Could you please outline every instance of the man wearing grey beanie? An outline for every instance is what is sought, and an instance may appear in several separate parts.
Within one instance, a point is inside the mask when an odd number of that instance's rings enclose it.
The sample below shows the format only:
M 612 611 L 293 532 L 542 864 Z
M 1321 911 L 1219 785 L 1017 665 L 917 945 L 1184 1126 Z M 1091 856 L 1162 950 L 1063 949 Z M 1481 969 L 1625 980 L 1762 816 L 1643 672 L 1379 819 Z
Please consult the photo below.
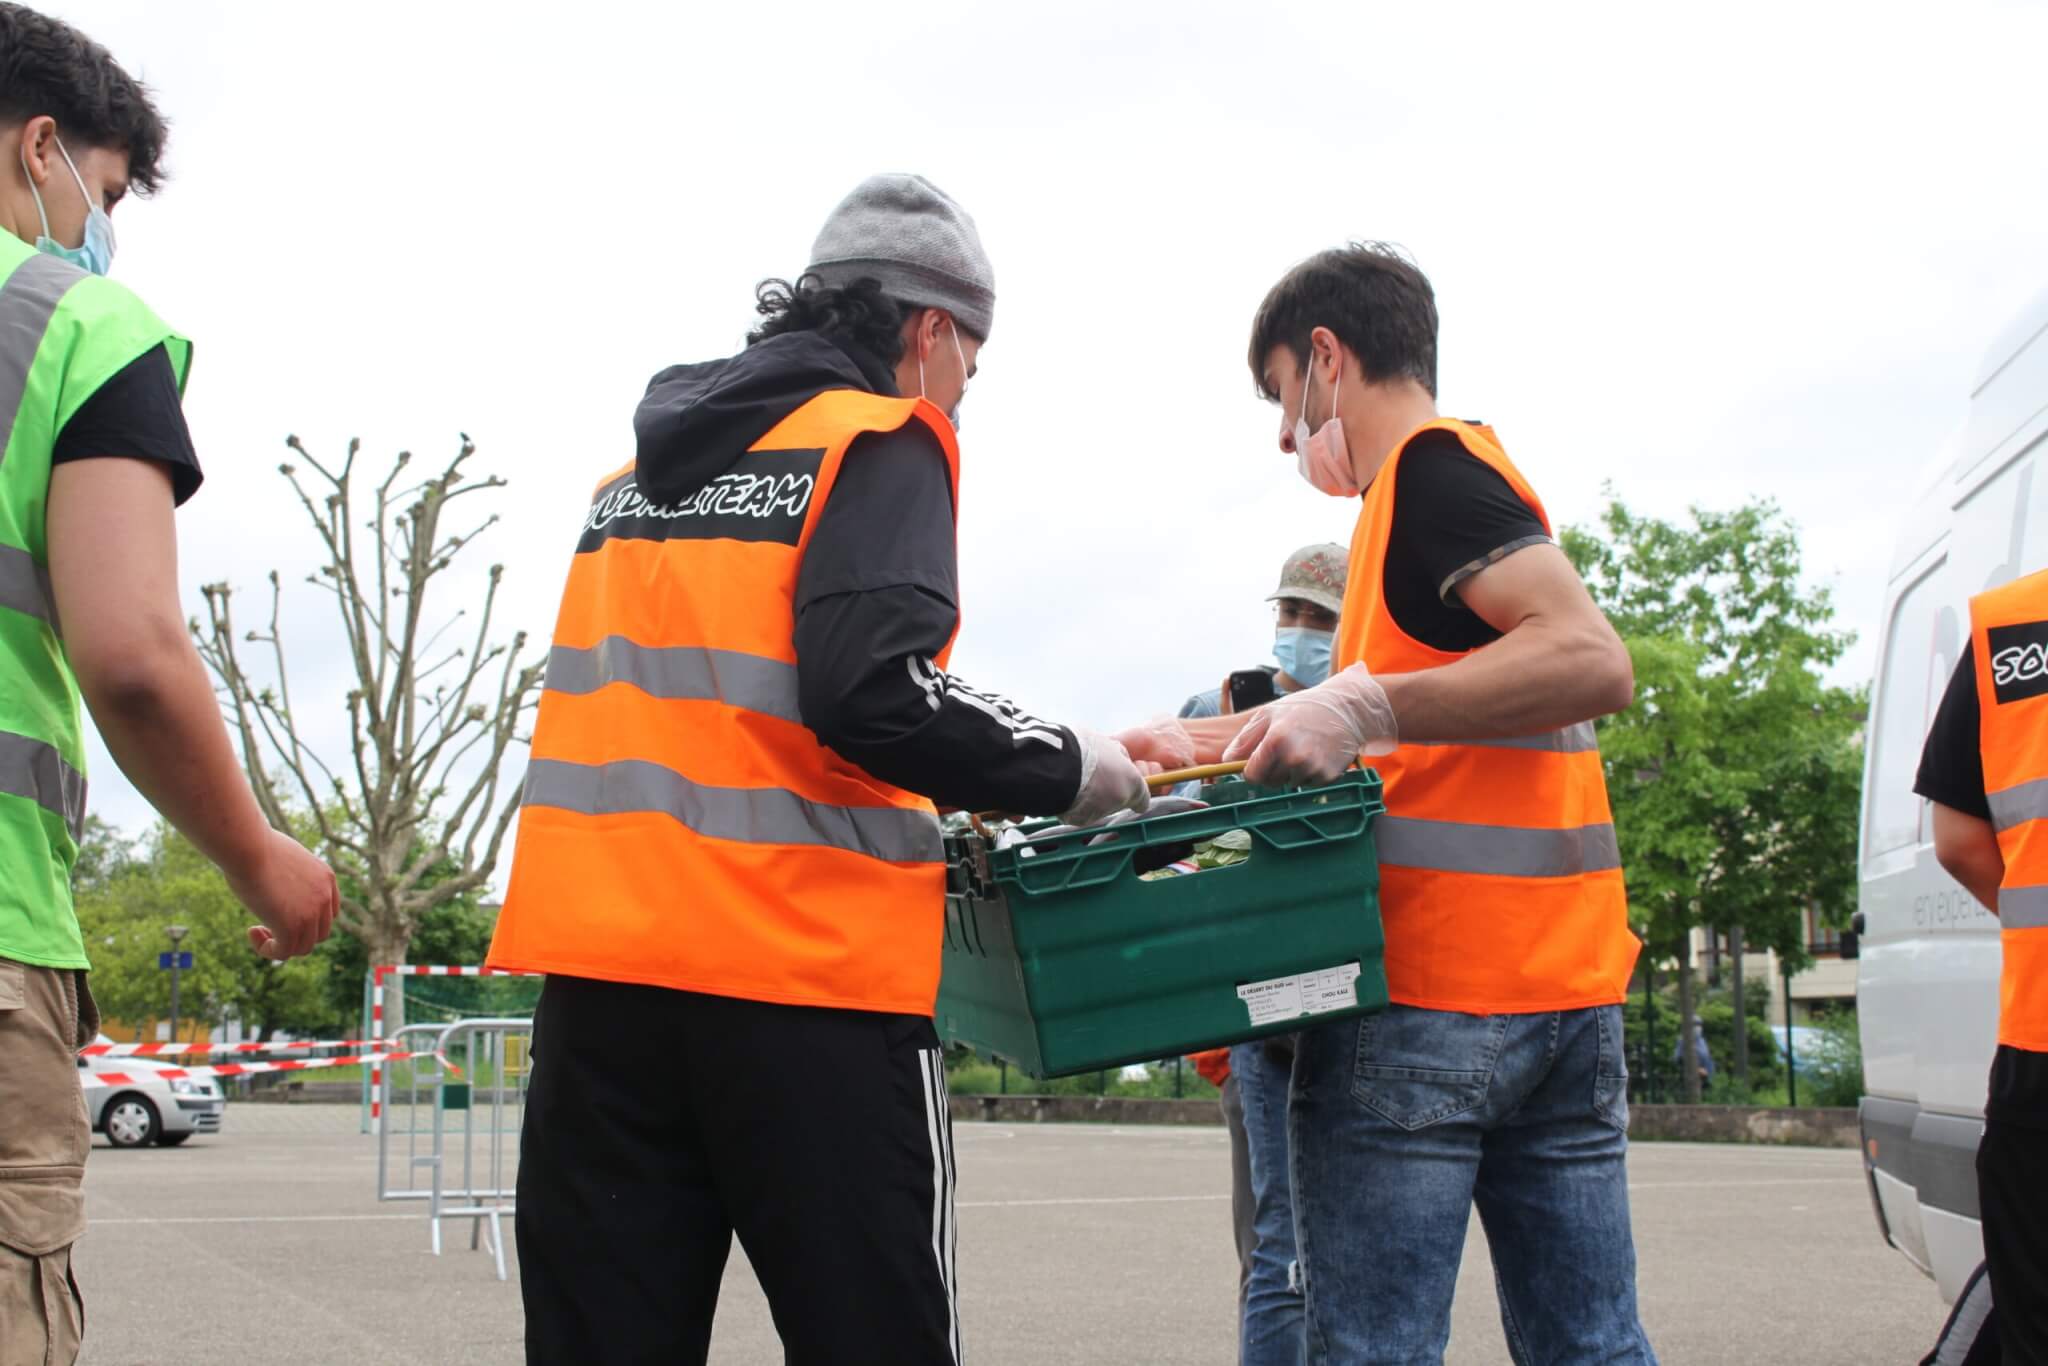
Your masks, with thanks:
M 790 1362 L 958 1363 L 961 1339 L 954 1285 L 953 1163 L 942 1051 L 932 1021 L 943 932 L 944 865 L 934 806 L 1053 815 L 1084 826 L 1150 801 L 1143 774 L 1116 741 L 1037 718 L 947 671 L 960 619 L 955 536 L 959 405 L 994 322 L 994 277 L 971 216 L 921 176 L 868 178 L 831 213 L 799 278 L 757 287 L 758 324 L 738 356 L 661 371 L 635 414 L 636 461 L 603 480 L 581 531 L 538 717 L 513 868 L 489 963 L 546 975 L 522 1143 L 517 1215 L 529 1361 L 705 1361 L 721 1276 L 736 1234 L 768 1298 Z

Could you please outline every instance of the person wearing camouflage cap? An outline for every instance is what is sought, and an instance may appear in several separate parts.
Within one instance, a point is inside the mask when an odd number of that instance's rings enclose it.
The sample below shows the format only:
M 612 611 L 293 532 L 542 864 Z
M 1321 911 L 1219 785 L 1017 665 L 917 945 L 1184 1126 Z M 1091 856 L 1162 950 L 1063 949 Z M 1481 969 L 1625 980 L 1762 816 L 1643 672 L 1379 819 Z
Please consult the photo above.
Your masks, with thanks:
M 1239 1366 L 1300 1362 L 1304 1329 L 1301 1281 L 1295 1270 L 1292 1193 L 1286 1135 L 1289 1064 L 1285 1042 L 1268 1040 L 1212 1050 L 1194 1057 L 1196 1069 L 1221 1088 L 1232 1156 L 1232 1217 L 1239 1262 Z M 1277 588 L 1266 600 L 1276 604 L 1274 664 L 1231 673 L 1221 687 L 1190 697 L 1178 713 L 1183 719 L 1241 712 L 1321 682 L 1328 676 L 1332 644 L 1341 614 L 1349 561 L 1346 546 L 1324 543 L 1298 548 L 1284 563 Z
M 1324 543 L 1300 547 L 1285 560 L 1277 588 L 1265 599 L 1276 605 L 1274 665 L 1233 672 L 1221 687 L 1189 697 L 1178 715 L 1183 719 L 1233 714 L 1327 679 L 1332 645 L 1341 614 L 1349 554 L 1343 545 Z M 1254 674 L 1266 675 L 1262 685 Z

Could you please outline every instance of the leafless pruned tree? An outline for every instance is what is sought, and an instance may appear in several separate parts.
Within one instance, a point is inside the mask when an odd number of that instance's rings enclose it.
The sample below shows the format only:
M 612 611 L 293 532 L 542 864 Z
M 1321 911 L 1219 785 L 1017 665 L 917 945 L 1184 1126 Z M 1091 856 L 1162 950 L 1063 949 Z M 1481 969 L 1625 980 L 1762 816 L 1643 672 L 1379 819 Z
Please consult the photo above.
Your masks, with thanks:
M 402 451 L 375 490 L 367 520 L 357 521 L 357 439 L 337 469 L 321 462 L 293 435 L 286 444 L 318 479 L 317 484 L 291 462 L 279 466 L 321 539 L 326 560 L 306 581 L 332 594 L 354 674 L 347 696 L 350 754 L 337 766 L 316 753 L 294 704 L 283 626 L 280 575 L 272 570 L 268 625 L 240 634 L 233 621 L 229 583 L 204 586 L 207 620 L 190 623 L 200 651 L 219 681 L 225 712 L 262 807 L 275 826 L 290 829 L 301 803 L 343 885 L 341 925 L 363 939 L 374 963 L 403 963 L 422 914 L 487 884 L 517 806 L 517 783 L 500 783 L 504 761 L 537 704 L 543 661 L 525 661 L 526 632 L 494 645 L 489 634 L 504 566 L 493 564 L 474 630 L 444 648 L 440 642 L 473 614 L 466 607 L 432 624 L 429 591 L 475 537 L 499 519 L 493 514 L 460 533 L 444 533 L 443 518 L 458 499 L 504 486 L 502 477 L 464 480 L 463 467 L 476 448 L 467 436 L 444 471 L 410 487 L 396 488 L 412 457 Z M 259 679 L 243 658 L 243 644 L 266 656 L 270 681 Z

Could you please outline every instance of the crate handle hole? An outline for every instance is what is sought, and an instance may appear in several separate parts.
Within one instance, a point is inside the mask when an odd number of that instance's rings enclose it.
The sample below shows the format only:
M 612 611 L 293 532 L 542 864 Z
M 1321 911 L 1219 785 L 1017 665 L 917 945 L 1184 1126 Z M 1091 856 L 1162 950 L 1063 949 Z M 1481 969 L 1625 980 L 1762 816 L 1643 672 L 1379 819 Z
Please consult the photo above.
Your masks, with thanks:
M 1227 863 L 1214 867 L 1195 867 L 1197 848 L 1193 842 L 1182 842 L 1155 846 L 1135 851 L 1132 861 L 1132 873 L 1143 881 L 1164 881 L 1240 867 L 1250 862 L 1255 844 L 1244 831 L 1229 831 L 1217 839 L 1239 838 L 1248 847 L 1236 851 L 1240 856 Z

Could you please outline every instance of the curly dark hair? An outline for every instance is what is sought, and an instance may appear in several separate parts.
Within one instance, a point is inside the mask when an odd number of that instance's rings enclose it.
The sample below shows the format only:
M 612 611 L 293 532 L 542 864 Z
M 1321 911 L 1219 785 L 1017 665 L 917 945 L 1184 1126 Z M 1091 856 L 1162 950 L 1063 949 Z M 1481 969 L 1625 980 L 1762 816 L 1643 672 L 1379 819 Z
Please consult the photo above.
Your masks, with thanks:
M 1381 242 L 1354 243 L 1314 255 L 1293 268 L 1268 293 L 1254 318 L 1248 359 L 1258 393 L 1271 402 L 1280 398 L 1266 387 L 1265 363 L 1275 347 L 1285 345 L 1301 365 L 1307 363 L 1313 329 L 1326 326 L 1358 358 L 1369 383 L 1409 377 L 1435 396 L 1438 316 L 1432 288 L 1420 269 L 1395 246 Z
M 70 26 L 21 4 L 0 3 L 0 125 L 13 126 L 44 115 L 52 116 L 69 142 L 127 153 L 129 160 L 129 185 L 144 196 L 156 190 L 164 178 L 161 162 L 167 137 L 167 122 L 155 107 L 148 89 L 124 70 L 103 47 Z
M 827 287 L 816 274 L 805 273 L 793 283 L 779 279 L 763 280 L 756 289 L 756 310 L 764 320 L 746 336 L 749 346 L 783 334 L 812 331 L 861 347 L 893 368 L 905 353 L 902 325 L 917 309 L 886 296 L 877 280 L 862 277 L 843 287 Z

